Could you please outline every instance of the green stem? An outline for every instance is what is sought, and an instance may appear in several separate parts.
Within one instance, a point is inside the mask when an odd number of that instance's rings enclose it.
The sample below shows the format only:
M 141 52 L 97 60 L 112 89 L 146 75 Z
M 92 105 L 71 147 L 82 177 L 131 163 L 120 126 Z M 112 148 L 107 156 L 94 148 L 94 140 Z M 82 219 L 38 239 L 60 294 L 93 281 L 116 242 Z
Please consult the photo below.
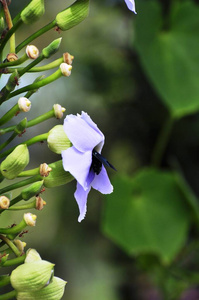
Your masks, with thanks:
M 39 135 L 32 138 L 20 144 L 26 144 L 28 146 L 32 145 L 39 142 L 44 142 L 42 141 L 47 140 L 48 136 L 48 133 L 44 133 L 44 134 Z M 0 154 L 0 158 L 2 158 L 6 156 L 12 152 L 15 148 L 16 147 L 13 147 L 4 152 Z
M 164 125 L 161 130 L 154 148 L 154 150 L 152 154 L 152 164 L 154 167 L 158 167 L 161 164 L 162 158 L 164 154 L 172 128 L 173 127 L 174 119 L 173 117 L 169 115 Z
M 0 234 L 0 239 L 5 242 L 17 257 L 18 257 L 22 254 L 21 253 L 17 247 L 15 246 L 13 242 L 8 239 L 8 238 L 3 235 Z M 12 228 L 14 228 L 13 226 Z
M 0 119 L 0 126 L 4 124 L 10 120 L 16 115 L 19 110 L 19 107 L 17 103 L 16 105 L 15 105 L 1 118 Z M 16 127 L 14 126 L 13 126 L 14 128 Z
M 21 172 L 17 177 L 26 177 L 38 175 L 40 174 L 40 168 L 38 168 L 40 167 L 29 170 Z
M 1 2 L 3 6 L 6 21 L 9 31 L 13 26 L 12 20 L 7 3 L 7 1 L 6 0 L 2 0 Z M 15 36 L 13 33 L 10 38 L 10 53 L 14 53 L 15 51 Z
M 10 38 L 12 36 L 22 23 L 23 22 L 19 19 L 14 25 L 8 32 L 2 42 L 0 48 L 0 53 L 2 53 L 5 46 L 7 42 Z
M 62 58 L 60 58 L 46 65 L 38 67 L 34 67 L 27 71 L 30 72 L 41 72 L 45 71 L 50 70 L 59 66 L 60 66 L 60 64 L 64 62 L 64 59 Z M 13 68 L 7 68 L 6 71 L 8 73 L 13 73 L 16 68 L 15 69 Z M 23 68 L 17 68 L 17 71 L 19 71 Z
M 14 92 L 10 93 L 9 97 L 6 100 L 7 100 L 24 92 L 37 89 L 51 83 L 52 82 L 56 80 L 62 76 L 61 70 L 59 68 L 58 70 L 46 78 L 43 79 L 39 81 L 32 84 L 26 86 L 22 88 L 17 90 Z M 0 104 L 4 101 L 5 101 L 4 99 Z
M 36 208 L 36 202 L 34 199 L 32 202 L 26 203 L 27 204 L 11 207 L 10 207 L 6 210 L 24 210 L 29 209 Z
M 32 41 L 43 34 L 51 29 L 56 26 L 56 21 L 54 20 L 48 24 L 30 36 L 16 47 L 16 53 L 18 53 L 21 49 L 27 45 Z
M 1 234 L 12 235 L 14 235 L 20 233 L 26 226 L 27 228 L 27 225 L 24 219 L 25 218 L 23 218 L 20 223 L 13 227 L 4 228 L 0 228 L 0 240 L 1 238 L 4 242 L 8 243 L 3 239 Z M 16 256 L 22 255 L 20 254 Z
M 25 67 L 19 70 L 21 71 L 18 72 L 20 77 L 23 75 L 29 70 L 40 62 L 45 58 L 43 54 L 42 53 L 39 57 L 34 60 L 29 64 Z
M 0 276 L 0 287 L 2 287 L 8 285 L 10 282 L 10 276 L 8 275 L 4 275 Z
M 7 293 L 3 295 L 0 295 L 0 300 L 6 300 L 15 298 L 16 300 L 17 293 L 14 289 L 13 291 Z
M 22 255 L 22 256 L 17 257 L 6 261 L 3 265 L 3 267 L 14 266 L 12 265 L 22 264 L 24 261 L 26 257 L 26 255 Z M 1 300 L 1 297 L 0 299 Z
M 28 58 L 27 54 L 25 53 L 22 57 L 14 61 L 6 62 L 4 63 L 0 63 L 0 68 L 4 68 L 8 67 L 15 66 L 19 65 L 26 61 Z
M 14 132 L 13 133 L 4 143 L 0 144 L 0 151 L 8 145 L 18 134 L 19 133 Z
M 21 181 L 7 186 L 1 189 L 0 188 L 0 193 L 1 195 L 12 190 L 22 187 L 35 182 L 41 180 L 42 180 L 42 176 L 38 175 L 32 177 Z

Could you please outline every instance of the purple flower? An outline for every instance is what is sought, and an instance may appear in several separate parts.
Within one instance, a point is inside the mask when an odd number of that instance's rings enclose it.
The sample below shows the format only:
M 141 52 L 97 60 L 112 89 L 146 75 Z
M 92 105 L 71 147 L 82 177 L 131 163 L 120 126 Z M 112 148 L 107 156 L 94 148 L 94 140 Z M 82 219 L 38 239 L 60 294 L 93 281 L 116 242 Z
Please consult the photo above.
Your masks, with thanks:
M 87 196 L 91 189 L 91 187 L 99 191 L 104 194 L 108 194 L 112 192 L 113 188 L 109 180 L 106 170 L 102 164 L 96 168 L 96 161 L 93 155 L 93 150 L 97 151 L 100 154 L 104 144 L 104 136 L 95 123 L 91 119 L 87 113 L 83 112 L 81 115 L 77 114 L 77 116 L 72 114 L 67 116 L 64 121 L 64 130 L 66 134 L 71 142 L 73 146 L 66 150 L 62 151 L 62 158 L 64 170 L 70 172 L 74 177 L 77 181 L 77 187 L 76 191 L 74 195 L 76 200 L 79 207 L 80 214 L 78 220 L 80 223 L 84 218 L 86 213 L 87 203 Z
M 134 0 L 125 0 L 126 6 L 127 4 L 128 9 L 132 11 L 136 14 L 135 8 L 135 4 Z

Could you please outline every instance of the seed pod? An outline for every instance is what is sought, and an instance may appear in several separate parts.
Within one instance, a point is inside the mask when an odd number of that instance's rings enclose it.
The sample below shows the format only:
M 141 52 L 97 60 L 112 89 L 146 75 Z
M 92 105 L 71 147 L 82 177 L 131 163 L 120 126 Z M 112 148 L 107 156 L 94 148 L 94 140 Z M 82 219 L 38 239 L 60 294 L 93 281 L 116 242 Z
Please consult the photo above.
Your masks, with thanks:
M 53 127 L 49 132 L 47 140 L 48 146 L 50 150 L 58 154 L 61 154 L 62 151 L 67 149 L 72 146 L 71 142 L 70 141 L 65 133 L 63 126 L 64 125 L 57 125 Z

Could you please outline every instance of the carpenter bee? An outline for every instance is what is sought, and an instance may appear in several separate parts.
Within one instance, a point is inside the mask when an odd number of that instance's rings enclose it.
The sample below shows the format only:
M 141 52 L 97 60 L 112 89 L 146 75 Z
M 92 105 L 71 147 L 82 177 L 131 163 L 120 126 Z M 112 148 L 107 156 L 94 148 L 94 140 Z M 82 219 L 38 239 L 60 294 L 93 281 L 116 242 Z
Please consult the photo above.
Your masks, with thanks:
M 91 168 L 93 169 L 94 173 L 98 174 L 97 175 L 101 172 L 102 167 L 102 163 L 105 167 L 106 166 L 110 167 L 116 171 L 115 167 L 107 161 L 107 159 L 105 158 L 99 153 L 95 150 L 93 148 L 92 155 L 92 161 Z

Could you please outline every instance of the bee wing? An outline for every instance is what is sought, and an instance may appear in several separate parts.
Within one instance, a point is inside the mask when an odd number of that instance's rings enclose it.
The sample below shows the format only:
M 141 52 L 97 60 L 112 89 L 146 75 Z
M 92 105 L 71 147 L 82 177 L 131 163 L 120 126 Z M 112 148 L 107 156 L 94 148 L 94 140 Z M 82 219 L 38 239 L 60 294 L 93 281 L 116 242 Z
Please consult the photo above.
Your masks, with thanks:
M 107 161 L 108 160 L 96 151 L 93 151 L 93 155 L 101 162 L 103 163 L 103 165 L 107 166 L 115 170 L 116 171 L 117 171 L 113 165 Z

